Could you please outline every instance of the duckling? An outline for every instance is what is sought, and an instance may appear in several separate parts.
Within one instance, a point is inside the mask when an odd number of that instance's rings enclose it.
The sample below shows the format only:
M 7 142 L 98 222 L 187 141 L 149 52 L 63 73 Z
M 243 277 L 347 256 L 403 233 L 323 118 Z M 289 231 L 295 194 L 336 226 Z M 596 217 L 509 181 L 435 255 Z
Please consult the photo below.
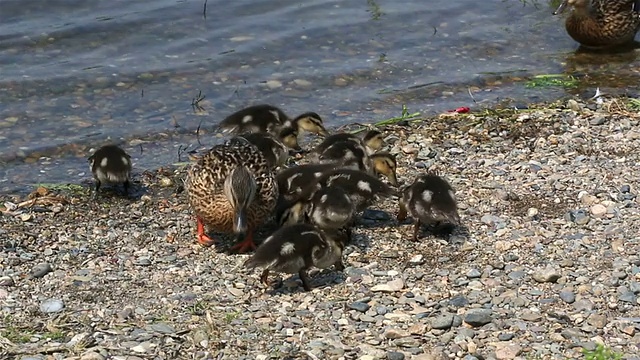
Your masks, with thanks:
M 311 199 L 300 198 L 288 207 L 277 211 L 278 222 L 283 226 L 304 222 L 311 223 L 323 230 L 337 230 L 348 227 L 353 218 L 356 209 L 351 199 L 341 187 L 330 187 L 321 189 L 312 194 Z M 346 235 L 350 238 L 349 233 Z
M 261 104 L 248 107 L 240 110 L 223 119 L 219 126 L 226 132 L 235 132 L 239 133 L 246 132 L 268 132 L 277 135 L 282 128 L 293 128 L 297 133 L 302 130 L 324 136 L 327 134 L 321 118 L 317 113 L 311 112 L 307 112 L 300 115 L 293 119 L 289 118 L 280 108 L 266 104 Z
M 370 155 L 370 171 L 377 175 L 381 175 L 385 176 L 389 180 L 390 184 L 394 186 L 398 186 L 397 176 L 396 172 L 397 168 L 397 161 L 395 156 L 387 152 L 380 152 Z
M 127 196 L 130 184 L 130 177 L 132 166 L 131 157 L 126 152 L 116 145 L 105 145 L 97 150 L 87 159 L 90 163 L 90 168 L 95 180 L 95 191 L 93 197 L 96 198 L 100 187 L 102 183 L 122 183 Z
M 265 158 L 270 167 L 273 169 L 284 165 L 288 157 L 288 149 L 284 144 L 269 133 L 244 133 L 237 136 L 243 138 L 258 148 Z
M 366 149 L 367 153 L 370 154 L 377 151 L 384 146 L 384 141 L 383 134 L 379 131 L 374 129 L 368 131 L 361 137 L 355 134 L 349 133 L 338 133 L 328 136 L 318 145 L 314 148 L 313 152 L 317 154 L 321 154 L 334 144 L 339 142 L 348 141 L 356 142 L 357 143 Z
M 325 173 L 339 168 L 334 164 L 304 164 L 284 169 L 277 173 L 276 178 L 278 185 L 280 197 L 286 200 L 291 200 L 302 192 L 303 188 L 313 183 L 321 176 Z
M 421 224 L 435 225 L 442 223 L 455 226 L 460 224 L 460 220 L 457 209 L 457 206 L 453 189 L 447 181 L 441 177 L 435 174 L 425 174 L 416 178 L 413 184 L 406 187 L 402 190 L 402 196 L 399 203 L 398 221 L 405 221 L 408 209 L 415 221 L 414 228 L 413 241 L 417 241 Z
M 564 11 L 568 5 L 573 7 L 573 12 L 566 18 L 565 27 L 569 35 L 576 41 L 586 48 L 605 48 L 618 46 L 633 42 L 634 38 L 640 27 L 640 0 L 563 0 L 554 14 L 558 14 Z
M 260 245 L 252 257 L 245 261 L 244 266 L 251 270 L 257 267 L 264 268 L 259 280 L 268 285 L 268 276 L 270 271 L 274 271 L 294 274 L 298 273 L 305 290 L 310 292 L 311 286 L 307 271 L 310 267 L 327 268 L 333 264 L 338 271 L 344 270 L 342 259 L 342 254 L 345 244 L 344 238 L 341 233 L 324 231 L 310 224 L 301 223 L 280 228 Z
M 314 193 L 324 188 L 340 187 L 351 200 L 357 213 L 364 210 L 374 202 L 378 198 L 385 198 L 396 194 L 396 192 L 386 184 L 377 178 L 367 173 L 357 170 L 340 168 L 326 173 L 319 177 L 315 184 L 310 184 L 300 193 L 299 198 L 312 198 Z
M 359 142 L 347 140 L 335 142 L 324 150 L 323 152 L 319 153 L 314 160 L 321 164 L 334 163 L 339 165 L 340 167 L 364 171 L 367 171 L 369 160 L 366 148 Z M 310 161 L 314 161 L 313 156 Z
M 205 234 L 205 225 L 215 231 L 236 234 L 238 243 L 230 249 L 245 252 L 256 247 L 253 241 L 253 230 L 267 219 L 273 213 L 278 197 L 278 189 L 274 174 L 262 153 L 244 138 L 236 137 L 213 147 L 204 155 L 196 160 L 188 170 L 185 185 L 189 202 L 196 215 L 197 225 L 197 241 L 204 245 L 212 245 L 215 241 Z

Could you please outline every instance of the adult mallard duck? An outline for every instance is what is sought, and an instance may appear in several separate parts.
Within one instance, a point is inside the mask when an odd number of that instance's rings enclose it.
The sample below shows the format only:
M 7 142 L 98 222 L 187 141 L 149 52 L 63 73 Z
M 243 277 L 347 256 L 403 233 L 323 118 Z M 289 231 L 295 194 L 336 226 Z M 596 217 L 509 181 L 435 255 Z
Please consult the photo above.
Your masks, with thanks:
M 215 241 L 205 234 L 205 224 L 211 230 L 219 232 L 236 234 L 238 243 L 231 249 L 245 252 L 256 247 L 253 241 L 253 230 L 265 221 L 273 212 L 278 198 L 278 189 L 274 174 L 261 152 L 244 138 L 236 137 L 222 144 L 214 146 L 204 155 L 196 160 L 188 170 L 185 186 L 190 204 L 196 214 L 197 222 L 197 241 L 204 245 L 211 245 Z
M 554 14 L 562 13 L 568 6 L 573 7 L 573 11 L 566 19 L 565 26 L 568 33 L 572 38 L 583 46 L 589 48 L 605 48 L 618 46 L 632 42 L 640 27 L 640 0 L 563 0 Z

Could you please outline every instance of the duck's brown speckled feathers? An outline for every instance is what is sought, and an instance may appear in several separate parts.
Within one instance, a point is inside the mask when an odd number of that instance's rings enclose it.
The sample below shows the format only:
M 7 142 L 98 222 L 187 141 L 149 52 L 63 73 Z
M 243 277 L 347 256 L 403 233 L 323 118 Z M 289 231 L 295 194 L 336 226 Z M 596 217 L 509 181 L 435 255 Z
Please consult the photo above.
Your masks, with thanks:
M 636 0 L 563 0 L 556 13 L 560 13 L 567 7 L 573 7 L 573 10 L 566 20 L 565 25 L 567 31 L 570 36 L 584 47 L 598 49 L 613 47 L 622 45 L 632 42 L 636 34 L 640 29 L 640 1 Z
M 225 195 L 224 188 L 225 180 L 238 165 L 244 165 L 254 177 L 256 188 L 254 200 L 249 206 L 246 212 L 246 217 L 250 231 L 264 222 L 272 213 L 275 207 L 278 196 L 278 190 L 275 177 L 261 152 L 244 138 L 234 138 L 222 144 L 212 147 L 206 154 L 196 160 L 188 170 L 185 186 L 190 204 L 196 214 L 200 226 L 201 222 L 214 231 L 228 233 L 233 232 L 233 222 L 235 215 L 235 210 Z

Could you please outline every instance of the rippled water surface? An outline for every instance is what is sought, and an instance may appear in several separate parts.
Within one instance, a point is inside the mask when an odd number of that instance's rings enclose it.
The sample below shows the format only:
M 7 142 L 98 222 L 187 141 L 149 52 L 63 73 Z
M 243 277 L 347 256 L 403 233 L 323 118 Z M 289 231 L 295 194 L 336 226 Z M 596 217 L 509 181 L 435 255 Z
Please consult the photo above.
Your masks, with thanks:
M 554 6 L 546 1 L 501 0 L 472 1 L 374 0 L 343 1 L 243 0 L 232 1 L 208 0 L 204 17 L 204 1 L 147 0 L 41 1 L 0 0 L 0 190 L 10 191 L 41 182 L 83 182 L 89 178 L 86 160 L 91 148 L 114 140 L 132 154 L 137 172 L 177 161 L 178 147 L 196 143 L 194 132 L 200 126 L 210 130 L 218 121 L 239 108 L 256 103 L 269 103 L 282 107 L 290 116 L 307 111 L 317 111 L 331 129 L 350 122 L 372 122 L 400 114 L 403 104 L 412 112 L 434 113 L 461 106 L 487 107 L 509 97 L 525 103 L 572 93 L 591 93 L 597 87 L 612 92 L 638 92 L 638 51 L 615 55 L 576 54 L 577 45 L 565 34 L 562 17 L 551 16 Z M 565 73 L 578 75 L 579 88 L 526 88 L 524 83 L 536 74 Z M 206 97 L 200 104 L 205 111 L 195 111 L 190 104 L 200 91 Z M 210 132 L 201 139 L 205 145 L 216 141 Z M 470 88 L 477 103 L 469 95 Z

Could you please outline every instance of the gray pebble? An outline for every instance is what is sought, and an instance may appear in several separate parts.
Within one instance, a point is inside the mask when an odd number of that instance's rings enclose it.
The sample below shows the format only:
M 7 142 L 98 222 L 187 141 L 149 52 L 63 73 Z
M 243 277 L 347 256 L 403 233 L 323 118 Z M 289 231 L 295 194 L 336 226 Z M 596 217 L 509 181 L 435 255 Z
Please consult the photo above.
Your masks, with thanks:
M 29 275 L 30 278 L 41 278 L 52 271 L 54 271 L 49 263 L 42 263 L 33 267 Z
M 640 282 L 632 281 L 630 284 L 630 290 L 635 294 L 636 294 L 640 293 Z
M 459 335 L 469 339 L 473 339 L 476 335 L 476 331 L 472 329 L 468 328 L 461 328 L 457 330 L 458 334 Z M 455 316 L 454 321 L 454 326 L 456 322 L 455 319 L 462 319 L 458 316 Z M 461 320 L 460 323 L 458 324 L 461 324 Z
M 370 307 L 370 305 L 366 303 L 362 302 L 353 302 L 348 305 L 349 308 L 363 313 L 367 311 Z
M 405 355 L 403 353 L 395 351 L 388 351 L 386 355 L 387 356 L 387 360 L 403 360 L 405 359 Z
M 388 310 L 385 306 L 377 306 L 375 310 L 378 315 L 383 315 L 387 314 Z
M 57 299 L 47 299 L 40 304 L 40 311 L 44 313 L 53 313 L 61 311 L 64 307 L 64 305 L 62 301 Z
M 462 359 L 465 360 L 478 360 L 478 358 L 472 355 L 467 355 Z
M 465 297 L 460 295 L 461 296 L 456 296 L 448 300 L 449 305 L 456 307 L 463 307 L 469 304 L 469 302 Z
M 572 291 L 568 290 L 562 290 L 561 292 L 560 290 L 559 296 L 563 301 L 570 304 L 574 302 L 575 302 L 575 295 Z
M 498 339 L 501 341 L 508 341 L 514 338 L 514 334 L 512 333 L 503 333 L 498 335 Z
M 135 265 L 142 266 L 147 266 L 151 265 L 151 261 L 149 258 L 145 257 L 140 257 L 142 258 L 139 258 L 135 261 L 134 262 Z
M 625 184 L 621 186 L 620 191 L 622 193 L 629 193 L 631 190 L 630 185 L 626 184 Z
M 6 286 L 6 287 L 15 285 L 14 284 L 14 280 L 9 276 L 1 276 L 0 279 L 0 286 Z
M 534 280 L 540 283 L 545 283 L 549 282 L 554 283 L 561 277 L 561 273 L 555 269 L 550 267 L 545 268 L 537 270 L 532 274 Z
M 513 280 L 518 280 L 523 279 L 526 275 L 525 271 L 517 270 L 515 271 L 513 271 L 508 274 L 508 277 Z
M 515 254 L 511 253 L 507 253 L 509 254 L 504 255 L 504 260 L 507 261 L 512 262 L 510 261 L 515 261 L 519 260 L 519 256 Z
M 484 325 L 490 323 L 492 320 L 492 311 L 488 309 L 471 309 L 466 312 L 464 318 L 464 322 L 472 326 L 476 327 Z
M 432 328 L 437 329 L 449 329 L 452 325 L 454 317 L 452 314 L 445 314 L 431 320 L 431 324 Z
M 601 116 L 596 116 L 588 122 L 592 125 L 602 125 L 605 123 L 606 119 L 605 117 L 600 115 Z
M 172 334 L 176 332 L 174 328 L 171 326 L 164 323 L 156 323 L 148 326 L 148 329 L 159 333 L 168 334 Z
M 391 220 L 391 217 L 387 212 L 379 210 L 371 209 L 367 209 L 362 213 L 362 218 L 371 220 L 380 221 L 387 221 Z
M 462 317 L 455 315 L 452 323 L 452 327 L 460 327 L 458 326 L 462 325 Z
M 481 277 L 481 272 L 478 270 L 476 269 L 472 269 L 468 271 L 466 275 L 469 278 L 477 278 Z
M 620 301 L 629 303 L 634 304 L 636 304 L 637 300 L 637 296 L 631 290 L 620 295 L 619 298 Z

